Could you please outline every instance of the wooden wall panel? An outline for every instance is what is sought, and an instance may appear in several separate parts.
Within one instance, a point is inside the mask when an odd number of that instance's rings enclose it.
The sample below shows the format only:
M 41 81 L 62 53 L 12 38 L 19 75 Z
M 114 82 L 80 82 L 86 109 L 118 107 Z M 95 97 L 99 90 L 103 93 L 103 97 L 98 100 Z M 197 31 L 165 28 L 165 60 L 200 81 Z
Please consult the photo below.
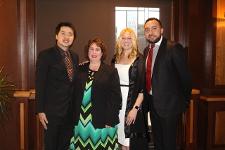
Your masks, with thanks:
M 188 1 L 184 0 L 174 0 L 173 3 L 173 15 L 172 15 L 174 26 L 173 33 L 174 31 L 174 39 L 175 41 L 179 41 L 184 47 L 188 47 L 188 35 L 187 31 L 188 23 L 188 11 L 187 13 L 188 7 Z
M 225 111 L 219 111 L 215 113 L 217 114 L 216 115 L 215 118 L 216 116 L 215 127 L 215 136 L 214 134 L 215 138 L 215 144 L 220 145 L 225 145 L 225 125 L 224 127 L 225 119 Z
M 190 66 L 192 75 L 193 83 L 193 88 L 197 88 L 200 89 L 202 94 L 207 95 L 225 95 L 225 69 L 224 57 L 225 55 L 224 50 L 225 46 L 223 42 L 225 38 L 224 33 L 225 33 L 224 26 L 224 22 L 225 18 L 224 13 L 224 8 L 225 8 L 223 0 L 188 0 L 187 3 L 187 19 L 188 23 L 187 28 L 187 41 L 189 61 Z
M 199 1 L 193 0 L 189 0 L 188 3 L 188 32 L 189 30 L 188 37 L 188 41 L 189 59 L 190 57 L 189 62 L 190 63 L 192 76 L 193 84 L 194 87 L 199 87 L 203 86 L 205 80 L 204 77 L 204 52 L 205 34 L 205 23 L 203 8 L 203 6 L 201 6 L 204 1 L 202 0 L 197 0 Z M 204 7 L 206 7 L 205 4 Z
M 18 52 L 17 41 L 18 41 L 17 34 L 17 27 L 18 23 L 17 14 L 17 0 L 0 0 L 0 34 L 1 32 L 0 41 L 0 67 L 4 65 L 4 70 L 9 74 L 9 78 L 14 81 L 19 87 L 21 78 L 20 73 L 20 65 L 18 56 Z
M 4 72 L 8 75 L 8 79 L 14 82 L 17 89 L 28 89 L 33 87 L 30 81 L 35 82 L 30 76 L 34 77 L 33 73 L 29 73 L 34 70 L 34 66 L 31 67 L 29 66 L 34 64 L 34 43 L 34 34 L 35 4 L 35 0 L 0 0 L 0 34 L 1 32 L 0 41 L 0 67 L 4 65 Z M 14 150 L 27 149 L 28 142 L 23 138 L 26 133 L 22 132 L 21 128 L 23 125 L 23 118 L 19 115 L 22 114 L 24 106 L 26 107 L 26 105 L 20 105 L 19 102 L 15 100 L 11 103 L 11 107 L 9 115 L 9 119 L 4 122 L 2 126 L 0 126 L 0 149 L 5 150 Z
M 20 89 L 27 89 L 34 88 L 34 74 L 35 64 L 34 66 L 36 54 L 35 53 L 35 45 L 36 41 L 35 36 L 35 14 L 36 0 L 19 0 L 17 1 L 18 5 L 18 35 L 17 33 L 18 39 L 18 50 L 17 48 L 18 54 L 18 58 L 20 62 L 20 68 L 21 84 Z
M 16 85 L 18 89 L 28 89 L 34 87 L 34 75 L 35 41 L 34 29 L 35 21 L 35 0 L 0 0 L 0 34 L 1 32 L 0 41 L 0 67 L 3 66 L 5 67 L 5 70 L 9 76 L 9 77 Z
M 199 105 L 199 109 L 198 116 L 199 114 L 198 123 L 198 146 L 197 150 L 224 150 L 225 148 L 224 133 L 225 129 L 224 125 L 225 113 L 225 97 L 219 96 L 201 96 L 200 98 Z
M 2 122 L 1 121 L 0 130 L 0 149 L 3 150 L 19 150 L 20 146 L 20 133 L 19 114 L 18 116 L 20 109 L 19 111 L 18 102 L 17 103 L 16 101 L 12 103 L 10 111 L 11 110 L 12 110 L 10 114 L 9 115 L 9 119 L 7 120 L 2 124 Z
M 197 88 L 201 90 L 201 94 L 206 95 L 217 95 L 215 94 L 224 95 L 225 93 L 225 81 L 224 74 L 225 74 L 223 57 L 224 56 L 224 42 L 219 42 L 224 40 L 223 30 L 221 27 L 219 32 L 217 27 L 216 29 L 216 21 L 217 11 L 222 11 L 217 9 L 218 8 L 217 4 L 217 0 L 188 0 L 187 5 L 188 9 L 187 10 L 187 17 L 188 21 L 187 30 L 187 41 L 189 62 L 191 70 L 193 83 L 193 88 Z M 224 10 L 224 6 L 220 3 L 220 7 Z M 217 37 L 216 33 L 220 33 Z
M 215 85 L 225 85 L 225 60 L 224 62 L 225 54 L 225 16 L 225 1 L 223 0 L 218 0 L 214 2 L 214 7 L 213 13 L 214 11 L 213 20 L 216 34 L 215 37 L 215 49 L 216 53 L 215 58 Z

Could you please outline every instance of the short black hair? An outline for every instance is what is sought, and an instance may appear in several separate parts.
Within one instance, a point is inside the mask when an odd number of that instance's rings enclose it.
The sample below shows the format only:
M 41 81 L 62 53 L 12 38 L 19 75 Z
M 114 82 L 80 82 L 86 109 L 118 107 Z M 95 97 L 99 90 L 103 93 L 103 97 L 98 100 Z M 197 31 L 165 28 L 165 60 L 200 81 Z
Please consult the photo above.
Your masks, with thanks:
M 68 22 L 61 22 L 56 26 L 55 30 L 55 34 L 58 35 L 59 31 L 60 31 L 61 27 L 67 27 L 71 28 L 74 34 L 75 39 L 76 37 L 76 32 L 75 28 L 72 23 Z
M 153 18 L 149 18 L 146 20 L 144 25 L 149 21 L 150 21 L 154 20 L 158 22 L 161 28 L 163 27 L 162 24 L 162 23 L 159 19 L 152 17 Z

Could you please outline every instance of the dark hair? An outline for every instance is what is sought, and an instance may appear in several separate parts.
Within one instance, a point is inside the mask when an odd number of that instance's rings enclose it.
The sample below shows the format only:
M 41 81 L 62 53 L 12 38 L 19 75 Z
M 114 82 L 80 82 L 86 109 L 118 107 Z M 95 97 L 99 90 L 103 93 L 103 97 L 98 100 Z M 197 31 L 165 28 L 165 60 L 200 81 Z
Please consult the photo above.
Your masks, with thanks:
M 76 38 L 76 32 L 75 28 L 72 23 L 68 22 L 60 22 L 55 29 L 55 33 L 57 36 L 61 28 L 62 27 L 67 27 L 71 28 L 74 34 L 74 38 Z
M 106 47 L 103 41 L 104 40 L 99 39 L 101 38 L 95 37 L 97 38 L 94 38 L 88 41 L 88 43 L 85 47 L 85 56 L 89 61 L 88 53 L 90 46 L 94 43 L 99 47 L 101 48 L 101 51 L 103 54 L 101 58 L 102 61 L 105 60 L 106 56 Z
M 163 27 L 161 21 L 159 19 L 155 18 L 148 18 L 145 22 L 144 26 L 148 21 L 150 21 L 154 20 L 158 22 L 161 28 Z

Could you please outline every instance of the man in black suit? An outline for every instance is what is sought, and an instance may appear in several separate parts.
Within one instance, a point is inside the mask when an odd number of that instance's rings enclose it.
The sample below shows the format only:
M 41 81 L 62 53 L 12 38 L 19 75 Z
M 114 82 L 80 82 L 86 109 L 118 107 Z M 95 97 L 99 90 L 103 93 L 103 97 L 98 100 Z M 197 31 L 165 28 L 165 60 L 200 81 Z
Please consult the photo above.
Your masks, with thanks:
M 188 69 L 186 55 L 184 48 L 180 44 L 172 42 L 163 37 L 163 29 L 161 21 L 155 18 L 150 18 L 145 21 L 144 27 L 144 32 L 146 40 L 149 42 L 149 46 L 145 47 L 144 54 L 146 61 L 146 83 L 145 98 L 145 102 L 148 102 L 148 106 L 150 110 L 150 114 L 153 136 L 153 140 L 157 150 L 176 150 L 176 138 L 177 122 L 179 117 L 181 113 L 185 111 L 189 103 L 191 94 L 191 80 L 190 75 Z M 150 49 L 152 48 L 153 52 L 154 53 L 150 54 Z
M 48 49 L 41 51 L 37 59 L 36 70 L 36 89 L 37 111 L 39 119 L 45 130 L 44 133 L 44 144 L 45 150 L 67 150 L 69 145 L 70 139 L 72 135 L 72 131 L 73 125 L 72 120 L 72 98 L 73 84 L 74 74 L 76 74 L 76 70 L 78 63 L 78 57 L 75 53 L 70 50 L 70 48 L 76 36 L 76 32 L 72 24 L 68 22 L 59 23 L 55 30 L 56 40 L 56 45 Z

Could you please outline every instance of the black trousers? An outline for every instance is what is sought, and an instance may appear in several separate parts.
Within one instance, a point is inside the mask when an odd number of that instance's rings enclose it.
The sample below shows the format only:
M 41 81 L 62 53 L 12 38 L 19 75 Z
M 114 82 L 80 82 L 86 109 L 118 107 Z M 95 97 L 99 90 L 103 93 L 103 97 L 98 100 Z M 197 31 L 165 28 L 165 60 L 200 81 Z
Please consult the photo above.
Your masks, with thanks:
M 73 134 L 73 128 L 72 119 L 67 117 L 51 117 L 49 118 L 48 119 L 47 130 L 44 131 L 44 149 L 47 150 L 68 150 L 70 142 L 70 140 Z
M 155 109 L 153 104 L 152 101 L 152 96 L 148 96 L 150 111 L 150 116 L 152 129 L 153 137 L 153 141 L 156 148 L 156 150 L 176 150 L 176 136 L 178 119 L 179 115 L 173 114 L 175 115 L 160 116 Z M 171 114 L 173 113 L 168 113 Z
M 147 137 L 145 138 L 133 137 L 135 138 L 130 138 L 130 150 L 148 150 L 148 142 Z

